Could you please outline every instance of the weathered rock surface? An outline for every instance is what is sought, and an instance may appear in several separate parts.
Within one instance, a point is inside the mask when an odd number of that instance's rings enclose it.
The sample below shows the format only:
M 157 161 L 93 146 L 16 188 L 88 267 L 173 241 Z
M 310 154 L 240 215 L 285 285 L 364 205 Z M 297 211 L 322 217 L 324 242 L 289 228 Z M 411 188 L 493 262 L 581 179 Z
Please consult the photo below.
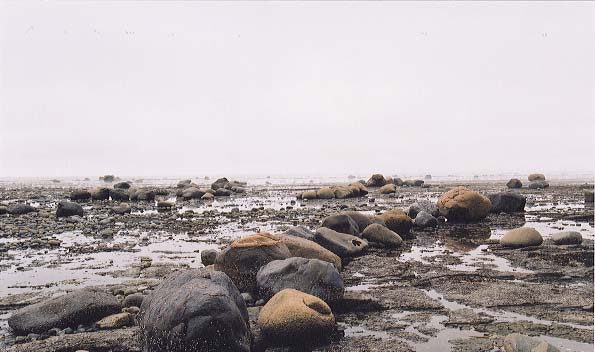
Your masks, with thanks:
M 341 260 L 337 255 L 313 241 L 294 236 L 282 234 L 279 237 L 284 245 L 285 244 L 293 257 L 299 257 L 311 259 L 319 259 L 333 264 L 340 271 L 342 266 Z
M 366 183 L 367 188 L 368 187 L 381 187 L 387 184 L 385 177 L 381 174 L 373 174 L 368 180 Z
M 27 204 L 12 204 L 7 207 L 7 212 L 12 215 L 21 215 L 26 214 L 37 211 L 37 209 Z
M 406 213 L 401 210 L 397 209 L 389 210 L 378 216 L 390 230 L 394 231 L 398 234 L 403 238 L 409 238 L 409 232 L 413 225 L 413 221 Z
M 367 241 L 358 237 L 342 233 L 337 232 L 331 229 L 323 227 L 316 230 L 315 241 L 325 248 L 342 258 L 345 257 L 355 256 L 361 253 L 366 249 L 368 245 Z
M 534 173 L 529 175 L 528 174 L 528 179 L 530 182 L 537 181 L 545 181 L 546 179 L 544 175 L 539 173 Z
M 433 216 L 429 213 L 424 210 L 421 210 L 417 215 L 414 220 L 414 225 L 419 228 L 424 229 L 422 228 L 434 227 L 438 226 L 438 220 Z
M 366 227 L 366 228 L 362 233 L 362 237 L 367 240 L 371 242 L 375 242 L 387 247 L 397 247 L 401 245 L 403 241 L 401 237 L 396 233 L 392 231 L 386 227 L 382 225 L 374 223 Z
M 506 352 L 559 352 L 559 349 L 552 345 L 540 339 L 516 333 L 512 333 L 514 334 L 507 335 L 504 340 L 503 347 Z
M 337 232 L 349 234 L 355 236 L 359 236 L 360 230 L 358 224 L 349 215 L 345 214 L 338 214 L 329 216 L 323 219 L 321 226 L 324 227 L 329 228 Z
M 551 235 L 551 239 L 555 244 L 560 245 L 576 245 L 581 244 L 583 240 L 582 236 L 580 232 L 572 231 L 564 231 L 562 232 L 558 232 Z
M 490 200 L 486 197 L 478 193 L 461 186 L 449 190 L 438 199 L 437 205 L 441 215 L 445 216 L 449 221 L 456 222 L 468 222 L 477 221 L 485 218 L 488 214 L 492 206 Z
M 517 189 L 522 188 L 522 183 L 519 179 L 515 178 L 511 178 L 507 183 L 506 186 L 511 189 Z
M 79 216 L 83 216 L 84 211 L 82 207 L 78 203 L 63 201 L 58 203 L 56 211 L 56 217 L 60 218 L 61 217 L 66 217 L 78 215 Z
M 503 212 L 507 213 L 524 212 L 526 201 L 526 197 L 518 193 L 511 191 L 506 192 L 501 192 L 489 195 L 488 197 L 492 205 L 490 212 L 494 213 L 498 213 Z
M 508 231 L 500 240 L 500 244 L 505 247 L 518 248 L 526 247 L 531 246 L 538 246 L 543 243 L 543 239 L 540 233 L 536 229 L 529 227 L 521 227 Z

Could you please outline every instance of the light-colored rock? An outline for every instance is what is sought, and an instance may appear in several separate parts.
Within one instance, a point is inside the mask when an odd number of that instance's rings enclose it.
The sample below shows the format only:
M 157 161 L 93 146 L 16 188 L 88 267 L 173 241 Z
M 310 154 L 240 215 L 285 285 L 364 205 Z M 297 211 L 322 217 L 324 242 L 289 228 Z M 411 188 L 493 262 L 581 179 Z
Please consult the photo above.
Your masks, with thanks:
M 543 239 L 540 233 L 536 229 L 529 227 L 521 227 L 508 231 L 500 240 L 500 244 L 505 247 L 515 248 L 519 248 L 531 246 L 538 246 L 543 243 Z

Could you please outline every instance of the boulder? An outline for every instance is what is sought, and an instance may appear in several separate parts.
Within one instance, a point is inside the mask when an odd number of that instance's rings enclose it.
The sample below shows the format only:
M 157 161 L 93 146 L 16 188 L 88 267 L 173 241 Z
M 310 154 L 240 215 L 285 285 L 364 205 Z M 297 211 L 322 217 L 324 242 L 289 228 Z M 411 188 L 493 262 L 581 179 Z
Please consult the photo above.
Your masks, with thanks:
M 227 196 L 231 196 L 232 192 L 232 191 L 227 189 L 221 188 L 220 188 L 216 190 L 215 191 L 214 195 L 217 196 L 221 196 L 225 197 Z
M 6 206 L 2 205 L 0 205 L 0 215 L 3 215 L 8 213 L 8 210 Z
M 381 244 L 386 247 L 399 247 L 403 241 L 401 237 L 396 233 L 392 231 L 386 227 L 382 225 L 374 223 L 366 227 L 366 228 L 362 233 L 362 237 L 367 240 L 371 242 L 375 242 Z
M 386 184 L 379 189 L 379 193 L 383 194 L 387 194 L 396 193 L 396 186 L 393 184 Z
M 506 186 L 511 189 L 517 189 L 522 188 L 522 183 L 519 179 L 515 178 L 511 178 L 507 183 Z
M 109 196 L 111 197 L 112 201 L 129 201 L 129 193 L 124 189 L 115 188 L 117 189 L 110 189 L 109 192 Z
M 538 246 L 543 243 L 543 239 L 540 233 L 536 229 L 529 227 L 520 227 L 509 231 L 500 239 L 500 243 L 503 247 L 518 248 L 533 246 Z
M 248 312 L 240 293 L 231 280 L 223 273 L 202 268 L 176 272 L 168 277 L 152 292 L 144 299 L 137 317 L 140 333 L 141 346 L 144 352 L 163 352 L 236 351 L 249 352 L 251 341 Z
M 170 209 L 174 207 L 175 207 L 175 203 L 171 201 L 158 201 L 157 204 L 158 209 Z
M 228 275 L 236 285 L 241 292 L 254 292 L 256 288 L 256 274 L 261 267 L 273 260 L 285 259 L 292 256 L 286 245 L 282 243 L 278 237 L 265 233 L 257 233 L 240 239 L 235 241 L 218 253 L 214 266 L 215 270 L 222 271 Z
M 214 182 L 212 183 L 211 188 L 211 189 L 216 190 L 220 188 L 226 188 L 230 183 L 228 179 L 224 177 L 218 179 Z
M 206 194 L 206 192 L 195 187 L 189 187 L 187 188 L 182 191 L 181 196 L 184 200 L 199 199 L 204 195 Z
M 323 219 L 321 226 L 331 229 L 338 232 L 349 234 L 357 237 L 360 233 L 359 227 L 355 221 L 348 215 L 344 214 L 335 214 L 327 217 Z
M 359 188 L 354 188 L 350 186 L 344 185 L 338 185 L 340 186 L 335 186 L 331 188 L 334 190 L 334 198 L 339 199 L 344 199 L 357 196 L 359 195 Z
M 572 231 L 564 231 L 562 232 L 555 233 L 551 235 L 551 240 L 557 245 L 576 245 L 581 244 L 583 240 L 582 236 L 580 232 Z
M 123 312 L 121 313 L 113 314 L 106 317 L 97 322 L 97 326 L 101 329 L 115 329 L 133 325 L 134 321 L 133 316 L 129 313 Z
M 429 213 L 424 210 L 423 210 L 418 213 L 417 214 L 414 220 L 414 225 L 422 229 L 425 228 L 438 226 L 438 220 L 433 216 Z
M 176 187 L 180 189 L 186 188 L 189 187 L 192 182 L 190 179 L 184 179 L 186 180 L 181 180 L 177 183 Z
M 38 211 L 37 210 L 37 209 L 27 204 L 10 204 L 12 205 L 8 205 L 6 209 L 7 213 L 11 214 L 12 215 L 23 215 L 29 213 Z
M 146 201 L 150 202 L 155 200 L 155 196 L 156 196 L 154 191 L 146 189 L 134 189 L 129 192 L 130 196 L 130 200 L 135 201 Z
M 421 180 L 414 180 L 413 183 L 413 185 L 417 187 L 422 187 L 420 186 L 424 185 L 425 181 Z
M 541 340 L 537 338 L 524 335 L 517 333 L 513 333 L 506 336 L 504 340 L 503 345 L 504 351 L 509 352 L 559 352 L 559 349 L 545 341 Z
M 442 195 L 438 200 L 437 205 L 441 215 L 446 217 L 450 222 L 468 222 L 477 221 L 485 218 L 488 214 L 492 206 L 490 200 L 486 197 L 477 192 L 472 191 L 464 187 L 460 186 L 452 189 Z
M 402 186 L 404 185 L 404 181 L 401 178 L 397 177 L 393 177 L 393 183 L 397 186 Z
M 395 232 L 404 238 L 407 238 L 411 229 L 413 225 L 413 222 L 411 218 L 401 210 L 397 209 L 393 209 L 385 212 L 381 215 L 378 216 L 385 224 L 390 230 Z
M 204 193 L 201 197 L 200 199 L 203 200 L 214 200 L 216 196 L 211 193 Z
M 303 226 L 292 226 L 287 229 L 284 233 L 284 234 L 293 236 L 298 237 L 309 240 L 314 241 L 315 233 L 311 231 L 307 228 Z
M 317 191 L 313 190 L 309 190 L 302 192 L 301 197 L 301 198 L 305 200 L 310 199 L 317 199 Z
M 342 258 L 345 257 L 355 256 L 363 252 L 367 248 L 368 244 L 366 240 L 347 234 L 337 232 L 328 228 L 322 227 L 316 230 L 315 241 L 325 248 Z
M 317 297 L 292 289 L 285 289 L 273 296 L 265 305 L 260 312 L 258 319 L 258 324 L 265 340 L 271 345 L 296 345 L 302 348 L 307 348 L 307 345 L 315 345 L 328 339 L 335 330 L 335 319 L 330 308 L 324 301 Z
M 85 190 L 74 190 L 70 195 L 70 200 L 75 201 L 86 201 L 91 199 L 91 194 L 89 191 Z
M 415 185 L 415 181 L 413 180 L 404 180 L 403 182 L 403 186 L 410 187 L 414 187 Z
M 90 192 L 92 200 L 100 200 L 100 201 L 104 200 L 108 200 L 110 196 L 110 188 L 100 187 L 98 188 L 92 189 Z
M 118 215 L 131 214 L 132 209 L 129 204 L 125 203 L 121 203 L 120 205 L 116 206 L 110 208 L 110 212 Z
M 79 216 L 83 216 L 84 212 L 82 206 L 77 203 L 65 201 L 63 201 L 58 203 L 56 211 L 56 217 L 60 218 L 61 217 L 66 217 L 78 215 Z
M 108 315 L 120 312 L 121 306 L 117 298 L 111 294 L 97 289 L 85 288 L 45 301 L 22 308 L 15 312 L 8 320 L 8 324 L 16 334 L 23 335 L 30 333 L 43 333 L 52 328 L 57 328 L 61 329 L 69 327 L 77 328 L 79 324 L 87 324 L 95 322 Z
M 373 174 L 366 183 L 366 186 L 369 187 L 381 187 L 387 184 L 386 180 L 383 175 L 379 174 Z
M 537 181 L 545 181 L 546 179 L 544 175 L 539 173 L 536 173 L 528 175 L 528 179 L 530 182 Z
M 368 194 L 369 193 L 366 187 L 363 183 L 359 182 L 355 182 L 348 185 L 354 194 L 354 196 L 364 196 Z M 356 190 L 357 188 L 357 192 Z
M 289 259 L 271 261 L 259 270 L 256 277 L 259 297 L 267 301 L 274 295 L 283 290 L 289 288 L 294 289 L 317 297 L 326 302 L 330 302 L 337 301 L 343 298 L 344 290 L 343 282 L 340 273 L 334 265 L 328 262 L 316 259 L 310 259 L 298 257 L 287 258 Z
M 594 201 L 594 192 L 591 188 L 591 190 L 585 190 L 584 193 L 584 202 L 587 203 L 593 203 Z
M 126 296 L 122 303 L 123 308 L 124 307 L 130 307 L 134 306 L 136 307 L 140 307 L 145 296 L 142 294 L 138 293 L 134 293 L 127 296 Z
M 372 220 L 370 216 L 361 213 L 356 211 L 347 211 L 343 213 L 351 218 L 357 223 L 359 231 L 363 231 L 366 227 L 372 224 Z
M 435 217 L 439 216 L 440 214 L 439 210 L 437 206 L 434 202 L 427 200 L 418 200 L 411 205 L 408 209 L 407 213 L 410 218 L 414 219 L 421 210 L 425 211 Z
M 105 182 L 114 182 L 116 178 L 115 177 L 114 175 L 104 175 L 105 176 L 101 176 L 99 179 L 104 181 Z
M 214 249 L 208 249 L 200 251 L 201 261 L 201 262 L 205 267 L 214 264 L 217 256 L 218 255 L 218 251 Z
M 529 186 L 529 189 L 541 189 L 548 188 L 549 186 L 549 182 L 544 180 L 536 180 L 538 181 L 534 181 L 530 182 Z
M 285 244 L 293 257 L 299 257 L 311 259 L 317 259 L 331 263 L 340 270 L 342 266 L 341 264 L 341 260 L 337 255 L 316 243 L 311 240 L 284 234 L 279 236 L 283 244 Z
M 505 192 L 501 192 L 494 194 L 490 194 L 488 197 L 492 205 L 490 212 L 495 213 L 499 213 L 503 212 L 507 213 L 524 212 L 526 201 L 526 197 L 518 193 L 510 191 Z
M 323 187 L 317 191 L 317 198 L 320 199 L 332 199 L 335 197 L 335 193 L 333 189 L 329 187 Z
M 112 186 L 116 189 L 129 189 L 131 186 L 132 185 L 128 182 L 120 182 L 115 184 Z

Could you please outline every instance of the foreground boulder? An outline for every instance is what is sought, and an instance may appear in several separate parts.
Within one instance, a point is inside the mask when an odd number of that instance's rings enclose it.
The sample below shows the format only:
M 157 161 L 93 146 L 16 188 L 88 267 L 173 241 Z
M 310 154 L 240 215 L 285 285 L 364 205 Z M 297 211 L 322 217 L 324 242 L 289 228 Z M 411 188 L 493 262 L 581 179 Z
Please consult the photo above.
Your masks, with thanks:
M 378 216 L 391 231 L 395 232 L 404 238 L 408 238 L 409 232 L 413 225 L 413 221 L 406 213 L 401 210 L 397 209 L 393 209 L 383 213 L 383 214 Z
M 342 266 L 341 260 L 337 255 L 323 247 L 314 241 L 294 236 L 284 234 L 279 236 L 283 244 L 285 244 L 293 257 L 299 257 L 311 259 L 318 259 L 333 264 L 340 271 Z
M 386 227 L 380 224 L 375 223 L 366 227 L 366 228 L 362 233 L 362 237 L 368 241 L 378 243 L 386 247 L 399 247 L 403 241 L 401 237 L 396 233 L 392 231 Z
M 530 182 L 539 181 L 545 181 L 546 179 L 544 175 L 539 173 L 536 173 L 528 175 L 528 179 Z
M 241 292 L 255 292 L 256 288 L 256 275 L 259 269 L 266 264 L 274 260 L 286 259 L 292 255 L 287 247 L 278 237 L 265 233 L 257 233 L 240 239 L 235 241 L 218 253 L 214 265 L 215 270 L 222 271 L 228 275 Z
M 28 306 L 17 311 L 8 319 L 8 323 L 15 333 L 21 335 L 25 335 L 29 333 L 43 333 L 52 328 L 57 328 L 61 329 L 69 327 L 75 328 L 80 324 L 87 324 L 95 322 L 106 316 L 120 312 L 121 306 L 117 298 L 111 294 L 106 292 L 90 288 L 86 288 L 69 293 L 50 300 Z
M 501 192 L 494 194 L 490 194 L 488 197 L 492 205 L 490 212 L 494 213 L 498 213 L 502 212 L 507 213 L 524 212 L 526 201 L 526 197 L 520 194 L 515 192 L 510 191 L 508 192 Z
M 387 182 L 385 178 L 382 174 L 373 174 L 368 180 L 366 183 L 367 188 L 368 187 L 381 187 L 387 184 Z
M 337 301 L 343 298 L 344 290 L 343 282 L 340 273 L 334 265 L 325 261 L 296 257 L 286 259 L 272 261 L 261 268 L 257 274 L 256 278 L 258 289 L 258 296 L 268 301 L 272 296 L 286 288 L 291 288 L 317 297 L 327 302 Z
M 313 241 L 314 239 L 315 234 L 307 228 L 303 226 L 292 226 L 287 229 L 284 233 L 284 234 L 302 238 L 305 239 Z
M 543 243 L 543 239 L 540 233 L 536 229 L 529 227 L 521 227 L 509 231 L 500 239 L 500 243 L 503 247 L 518 248 L 533 246 L 538 246 Z
M 12 215 L 22 215 L 37 211 L 37 209 L 27 204 L 10 204 L 6 209 L 7 213 L 11 214 Z
M 358 237 L 338 232 L 328 228 L 322 227 L 316 230 L 315 241 L 325 248 L 342 258 L 354 256 L 361 254 L 366 249 L 368 245 L 367 241 Z
M 250 352 L 251 337 L 246 306 L 238 290 L 230 279 L 223 273 L 202 268 L 177 272 L 168 277 L 151 293 L 143 301 L 137 318 L 140 329 L 141 344 L 144 352 L 156 352 L 243 351 Z
M 445 217 L 450 221 L 455 222 L 468 222 L 477 221 L 485 218 L 488 214 L 492 206 L 490 200 L 486 197 L 478 193 L 461 186 L 449 190 L 438 199 L 437 205 L 441 215 Z
M 358 225 L 348 214 L 338 214 L 329 216 L 323 219 L 321 227 L 329 228 L 335 231 L 348 234 L 355 236 L 359 236 L 360 230 Z
M 580 232 L 572 231 L 564 231 L 562 232 L 555 233 L 551 235 L 551 240 L 557 245 L 576 245 L 581 244 L 583 240 L 582 236 Z
M 418 213 L 422 211 L 426 211 L 434 217 L 440 216 L 440 213 L 436 203 L 428 200 L 418 200 L 411 205 L 408 209 L 407 213 L 410 218 L 415 219 Z
M 63 201 L 58 203 L 56 211 L 56 217 L 60 218 L 61 217 L 66 217 L 78 215 L 79 216 L 83 216 L 84 211 L 82 207 L 79 204 L 72 202 Z
M 86 201 L 91 199 L 91 194 L 89 191 L 85 190 L 74 190 L 70 195 L 70 200 L 75 201 Z
M 309 345 L 315 345 L 328 339 L 335 330 L 335 319 L 329 306 L 319 298 L 293 289 L 286 289 L 273 296 L 261 310 L 258 319 L 258 324 L 265 340 L 272 345 L 296 345 L 303 348 Z
M 545 341 L 541 340 L 537 338 L 524 335 L 518 333 L 514 333 L 506 336 L 503 343 L 504 351 L 509 352 L 559 352 L 559 349 Z
M 519 179 L 515 178 L 511 178 L 507 183 L 506 186 L 511 189 L 517 189 L 522 188 L 522 183 Z

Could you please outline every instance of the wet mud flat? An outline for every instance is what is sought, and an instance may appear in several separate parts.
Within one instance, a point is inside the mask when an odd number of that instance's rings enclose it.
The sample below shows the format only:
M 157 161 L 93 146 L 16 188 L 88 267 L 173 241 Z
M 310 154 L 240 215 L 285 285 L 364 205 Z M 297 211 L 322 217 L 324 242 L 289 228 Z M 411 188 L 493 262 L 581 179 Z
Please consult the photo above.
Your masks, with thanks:
M 554 183 L 544 190 L 520 189 L 527 198 L 526 213 L 491 214 L 484 220 L 471 224 L 442 224 L 435 229 L 411 230 L 415 236 L 398 249 L 370 248 L 364 255 L 345 261 L 341 273 L 345 286 L 345 298 L 332 306 L 340 331 L 331 343 L 319 349 L 334 351 L 443 351 L 497 351 L 505 336 L 513 332 L 540 337 L 564 351 L 593 351 L 593 207 L 584 203 L 583 190 L 593 185 Z M 426 187 L 399 187 L 395 194 L 384 195 L 371 188 L 368 196 L 338 200 L 296 200 L 296 192 L 323 186 L 314 184 L 248 186 L 246 194 L 206 201 L 176 201 L 176 209 L 164 212 L 158 211 L 155 202 L 133 202 L 131 214 L 119 215 L 111 213 L 112 201 L 83 202 L 84 217 L 54 218 L 57 201 L 66 200 L 76 185 L 2 186 L 0 201 L 7 204 L 25 202 L 36 206 L 37 212 L 19 216 L 0 215 L 0 347 L 12 350 L 70 350 L 66 346 L 104 351 L 139 351 L 136 327 L 102 331 L 83 331 L 30 342 L 28 338 L 13 335 L 5 322 L 14 310 L 76 288 L 99 285 L 117 295 L 148 292 L 172 271 L 201 267 L 200 252 L 206 249 L 217 249 L 244 235 L 261 231 L 279 234 L 294 224 L 316 229 L 324 217 L 346 210 L 355 210 L 371 215 L 395 208 L 405 209 L 419 199 L 434 200 L 456 184 L 436 183 Z M 535 227 L 546 240 L 542 246 L 506 250 L 497 241 L 507 230 L 521 226 Z M 555 246 L 548 237 L 552 234 L 564 230 L 581 232 L 584 240 L 581 245 Z M 505 189 L 504 183 L 475 183 L 468 187 L 484 194 Z M 168 194 L 163 199 L 175 200 L 175 185 L 162 185 Z M 249 308 L 253 324 L 261 307 L 253 306 Z

